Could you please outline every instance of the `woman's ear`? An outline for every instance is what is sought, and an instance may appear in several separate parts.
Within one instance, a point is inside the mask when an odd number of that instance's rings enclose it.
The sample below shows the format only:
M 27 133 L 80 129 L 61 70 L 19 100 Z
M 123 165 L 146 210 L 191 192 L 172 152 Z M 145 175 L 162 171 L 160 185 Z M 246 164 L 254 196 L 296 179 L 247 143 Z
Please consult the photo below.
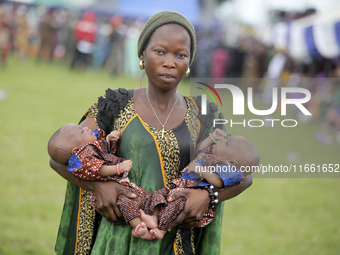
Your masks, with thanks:
M 145 53 L 145 49 L 142 54 L 140 56 L 140 60 L 144 60 Z

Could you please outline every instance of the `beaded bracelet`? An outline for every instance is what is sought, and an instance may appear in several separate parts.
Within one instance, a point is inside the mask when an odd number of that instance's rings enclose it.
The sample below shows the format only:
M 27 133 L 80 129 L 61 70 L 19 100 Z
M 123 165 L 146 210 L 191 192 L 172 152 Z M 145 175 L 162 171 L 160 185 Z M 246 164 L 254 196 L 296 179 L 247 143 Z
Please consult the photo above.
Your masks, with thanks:
M 120 167 L 118 162 L 116 166 L 117 172 L 117 174 L 120 175 Z
M 210 138 L 213 142 L 214 143 L 216 144 L 216 140 L 214 139 L 211 133 L 209 133 L 209 136 Z
M 211 209 L 215 207 L 215 206 L 218 202 L 217 195 L 218 197 L 218 192 L 216 191 L 214 186 L 212 185 L 208 186 L 204 186 L 204 189 L 208 191 L 210 199 L 210 204 L 209 209 Z

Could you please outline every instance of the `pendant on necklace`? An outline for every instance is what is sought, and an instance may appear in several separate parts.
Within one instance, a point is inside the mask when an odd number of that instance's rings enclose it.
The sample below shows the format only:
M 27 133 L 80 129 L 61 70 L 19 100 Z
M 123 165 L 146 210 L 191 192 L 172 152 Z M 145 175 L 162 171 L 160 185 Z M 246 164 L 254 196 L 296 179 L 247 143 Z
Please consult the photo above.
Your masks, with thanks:
M 162 129 L 161 133 L 162 131 L 162 138 L 163 140 L 165 129 L 164 131 L 164 127 L 163 125 Z

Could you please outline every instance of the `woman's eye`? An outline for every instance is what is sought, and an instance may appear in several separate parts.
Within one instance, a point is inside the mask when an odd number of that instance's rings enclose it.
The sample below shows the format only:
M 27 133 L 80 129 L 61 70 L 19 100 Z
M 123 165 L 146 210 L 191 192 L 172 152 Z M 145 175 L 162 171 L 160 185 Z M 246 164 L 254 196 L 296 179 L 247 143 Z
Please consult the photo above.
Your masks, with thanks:
M 186 54 L 181 53 L 177 55 L 181 58 L 185 58 L 186 56 Z
M 163 51 L 161 50 L 156 50 L 154 51 L 158 54 L 163 54 Z

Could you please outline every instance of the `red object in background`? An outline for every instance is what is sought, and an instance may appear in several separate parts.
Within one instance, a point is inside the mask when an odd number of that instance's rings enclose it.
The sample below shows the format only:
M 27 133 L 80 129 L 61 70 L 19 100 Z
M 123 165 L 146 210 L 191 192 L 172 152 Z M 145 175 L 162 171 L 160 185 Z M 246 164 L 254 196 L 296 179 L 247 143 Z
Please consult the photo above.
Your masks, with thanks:
M 97 30 L 97 26 L 95 22 L 95 13 L 89 11 L 84 14 L 84 18 L 77 22 L 76 26 L 75 27 L 74 33 L 76 41 L 85 41 L 91 43 L 95 42 Z

